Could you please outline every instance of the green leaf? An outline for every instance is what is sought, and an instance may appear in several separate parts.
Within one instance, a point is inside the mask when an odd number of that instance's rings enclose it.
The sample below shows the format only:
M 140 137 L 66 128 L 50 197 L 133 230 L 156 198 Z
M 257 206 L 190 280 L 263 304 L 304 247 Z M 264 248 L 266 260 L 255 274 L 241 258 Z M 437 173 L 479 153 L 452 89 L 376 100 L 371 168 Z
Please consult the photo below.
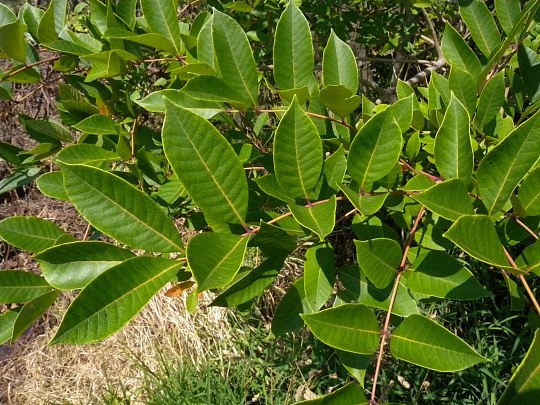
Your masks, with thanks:
M 282 14 L 277 24 L 274 41 L 273 56 L 274 68 L 273 72 L 275 81 L 280 90 L 284 90 L 301 88 L 308 85 L 313 75 L 314 61 L 314 54 L 310 28 L 306 19 L 294 1 L 289 1 L 288 5 Z
M 404 133 L 410 129 L 412 123 L 414 107 L 415 95 L 410 95 L 406 97 L 399 100 L 392 105 L 388 107 L 387 111 L 393 115 L 400 128 L 402 133 Z
M 304 314 L 302 317 L 313 334 L 324 343 L 332 347 L 351 352 L 361 354 L 373 354 L 376 350 L 379 344 L 380 331 L 378 322 L 376 317 L 369 308 L 361 304 L 345 304 L 339 306 L 311 314 Z
M 60 163 L 73 164 L 85 164 L 89 166 L 93 166 L 105 169 L 109 167 L 111 163 L 121 160 L 120 156 L 116 153 L 105 149 L 96 145 L 81 143 L 83 144 L 76 144 L 63 149 L 62 151 L 57 154 L 56 161 Z
M 150 93 L 148 96 L 135 102 L 150 112 L 164 112 L 166 109 L 165 98 L 169 99 L 173 103 L 189 110 L 208 119 L 223 111 L 224 109 L 223 105 L 214 101 L 207 101 L 194 98 L 182 90 L 166 89 Z
M 431 211 L 445 218 L 453 221 L 458 219 L 461 215 L 470 215 L 474 214 L 473 206 L 466 187 L 462 181 L 457 179 L 452 179 L 435 185 L 420 194 L 410 196 Z
M 66 10 L 67 0 L 52 0 L 49 4 L 49 6 L 43 15 L 39 23 L 38 32 L 39 41 L 42 43 L 47 43 L 52 42 L 58 39 L 58 34 L 64 29 L 65 25 Z
M 518 198 L 520 202 L 525 213 L 529 216 L 535 216 L 540 215 L 540 166 L 528 174 L 521 184 L 519 189 Z
M 18 315 L 18 311 L 12 310 L 8 310 L 0 315 L 0 345 L 4 344 L 5 342 L 9 341 L 13 333 L 13 328 Z
M 532 103 L 536 102 L 540 97 L 540 81 L 539 77 L 540 71 L 540 61 L 536 52 L 533 50 L 523 45 L 520 45 L 518 51 L 519 72 L 523 80 L 526 92 Z
M 119 129 L 115 121 L 107 116 L 99 114 L 96 114 L 84 119 L 72 127 L 78 130 L 85 133 L 97 135 L 107 135 L 111 134 L 116 135 L 119 133 Z
M 44 278 L 32 273 L 26 271 L 12 270 L 2 270 L 0 273 L 0 304 L 6 304 L 26 302 L 30 301 L 53 289 Z
M 253 239 L 254 244 L 262 251 L 265 256 L 270 257 L 279 257 L 287 254 L 296 249 L 297 245 L 296 240 L 283 229 L 279 227 L 261 221 L 259 230 L 255 235 Z
M 361 103 L 361 97 L 352 93 L 349 89 L 342 85 L 328 85 L 321 90 L 319 97 L 322 104 L 341 117 L 344 118 L 357 109 Z
M 0 50 L 4 52 L 8 57 L 16 60 L 22 63 L 25 63 L 26 57 L 26 50 L 25 33 L 27 29 L 25 24 L 19 20 L 14 21 L 16 22 L 0 26 Z
M 340 349 L 335 349 L 337 355 L 341 363 L 352 377 L 356 379 L 363 387 L 365 383 L 365 377 L 367 369 L 370 364 L 371 356 L 367 355 L 362 355 L 339 350 Z
M 489 57 L 492 51 L 498 47 L 501 42 L 501 38 L 494 19 L 486 5 L 482 0 L 459 0 L 460 13 L 471 33 L 471 35 L 475 43 L 483 54 L 487 57 Z
M 447 179 L 457 178 L 468 184 L 472 175 L 474 161 L 473 160 L 473 151 L 469 131 L 469 114 L 461 102 L 452 94 L 450 103 L 446 111 L 445 116 L 436 136 L 434 154 L 437 168 L 442 176 Z
M 386 111 L 383 111 L 373 116 L 360 130 L 351 143 L 347 164 L 349 172 L 352 178 L 358 182 L 363 189 L 370 183 L 380 179 L 390 172 L 399 159 L 402 143 L 401 129 L 393 116 Z
M 428 318 L 421 315 L 411 315 L 398 326 L 392 334 L 390 342 L 390 349 L 393 355 L 402 360 L 430 369 L 443 372 L 449 372 L 462 370 L 481 362 L 488 361 L 484 357 L 475 352 L 469 345 L 446 329 Z
M 334 287 L 335 277 L 335 266 L 334 251 L 331 245 L 327 244 L 318 244 L 311 247 L 306 251 L 304 267 L 304 285 L 306 301 L 313 312 L 317 311 L 327 302 L 331 295 Z
M 452 67 L 448 80 L 449 86 L 449 90 L 454 93 L 455 97 L 460 101 L 467 110 L 470 115 L 474 113 L 476 109 L 477 98 L 476 87 L 476 83 L 472 76 L 467 72 L 456 67 Z
M 44 135 L 54 140 L 61 141 L 70 142 L 74 140 L 71 134 L 64 126 L 59 123 L 52 120 L 22 118 L 23 125 L 32 137 L 36 137 L 39 135 Z
M 49 221 L 35 217 L 10 217 L 0 221 L 0 238 L 12 245 L 24 250 L 32 252 L 39 252 L 55 245 L 56 240 L 61 236 L 66 235 L 66 233 L 56 225 Z
M 525 248 L 519 257 L 517 258 L 516 263 L 522 271 L 529 273 L 533 273 L 540 276 L 540 242 L 537 241 L 533 244 Z
M 338 189 L 345 175 L 346 171 L 346 164 L 347 164 L 343 146 L 341 144 L 338 149 L 324 161 L 323 170 L 324 176 L 328 185 L 333 189 L 336 190 Z
M 214 229 L 222 229 L 224 224 L 244 224 L 248 203 L 248 188 L 246 176 L 242 165 L 231 145 L 217 130 L 212 124 L 202 117 L 167 100 L 166 105 L 166 112 L 162 135 L 165 154 L 173 169 L 179 179 L 185 187 L 190 197 L 200 208 L 204 214 L 207 221 Z
M 38 167 L 24 167 L 17 170 L 11 175 L 5 177 L 0 180 L 0 195 L 2 194 L 31 183 L 41 174 L 41 169 Z
M 538 142 L 538 136 L 540 132 L 540 110 L 505 137 L 501 142 L 488 152 L 481 162 L 477 172 L 478 187 L 482 201 L 487 210 L 489 215 L 494 215 L 506 204 L 515 188 L 534 165 L 540 155 L 540 142 Z
M 461 300 L 470 300 L 493 296 L 487 290 L 486 291 L 470 271 L 465 268 L 461 262 L 444 252 L 422 249 L 420 253 L 409 268 L 403 275 L 407 281 L 407 285 L 411 291 L 427 295 L 446 299 Z
M 540 389 L 540 329 L 536 329 L 534 338 L 524 358 L 512 376 L 507 387 L 497 402 L 498 405 L 531 405 L 537 402 Z
M 369 280 L 378 288 L 383 289 L 389 286 L 395 278 L 402 259 L 402 253 L 400 245 L 392 239 L 381 238 L 377 238 L 366 241 L 354 241 L 356 248 L 356 256 L 360 267 Z
M 239 24 L 232 18 L 214 9 L 212 29 L 213 29 L 213 38 L 217 63 L 226 89 L 234 94 L 235 98 L 239 101 L 239 105 L 245 107 L 256 107 L 258 104 L 258 74 L 252 51 L 246 35 Z
M 445 58 L 453 67 L 455 66 L 469 73 L 472 77 L 476 79 L 482 71 L 482 67 L 478 58 L 459 33 L 448 23 L 446 23 L 444 32 L 441 44 L 443 53 Z
M 97 229 L 121 242 L 135 248 L 158 252 L 177 252 L 183 250 L 182 240 L 174 225 L 157 203 L 152 200 L 149 196 L 121 178 L 97 168 L 83 165 L 72 165 L 62 164 L 62 170 L 66 192 L 70 200 L 85 219 Z
M 61 172 L 50 172 L 42 175 L 36 180 L 36 184 L 40 191 L 46 196 L 65 201 L 69 201 L 69 198 L 66 193 L 63 184 L 63 177 Z
M 197 291 L 200 292 L 210 289 L 222 287 L 228 284 L 233 280 L 240 268 L 243 262 L 246 249 L 249 238 L 242 236 L 228 234 L 212 233 L 203 233 L 195 236 L 189 241 L 186 252 L 189 265 L 197 282 Z
M 171 42 L 167 37 L 159 33 L 152 33 L 138 34 L 132 31 L 115 28 L 109 29 L 104 33 L 104 37 L 108 39 L 122 39 L 153 48 L 159 49 L 174 54 L 178 53 L 177 52 L 175 43 Z
M 94 342 L 107 338 L 115 333 L 131 320 L 166 283 L 174 280 L 181 264 L 165 258 L 157 257 L 140 256 L 129 259 L 101 274 L 83 289 L 67 309 L 61 324 L 50 344 L 85 344 Z
M 495 120 L 498 113 L 505 100 L 505 87 L 504 80 L 505 72 L 501 71 L 487 82 L 480 96 L 476 113 L 474 120 L 479 129 L 483 129 L 486 125 Z
M 173 46 L 176 51 L 176 55 L 182 55 L 182 48 L 179 25 L 177 17 L 177 3 L 173 0 L 141 0 L 141 5 L 143 13 L 150 31 L 162 35 Z
M 355 56 L 351 48 L 343 41 L 338 37 L 332 29 L 326 46 L 323 53 L 322 68 L 323 82 L 324 86 L 335 85 L 341 85 L 348 89 L 352 94 L 356 94 L 358 90 L 358 68 Z
M 287 203 L 294 204 L 296 199 L 290 195 L 283 190 L 279 184 L 275 175 L 273 174 L 269 174 L 252 180 L 259 186 L 259 187 L 263 192 L 269 195 Z
M 86 77 L 85 82 L 90 82 L 99 79 L 111 78 L 123 75 L 126 71 L 126 64 L 124 59 L 119 54 L 119 50 L 115 50 L 111 51 L 105 51 L 97 54 L 89 55 L 85 55 L 86 60 L 92 58 L 92 68 Z
M 312 312 L 311 311 L 305 298 L 304 277 L 299 277 L 289 288 L 279 303 L 273 316 L 271 331 L 276 336 L 282 336 L 287 333 L 300 329 L 304 325 L 304 321 L 299 314 Z
M 494 225 L 488 217 L 484 215 L 466 215 L 459 218 L 443 236 L 449 239 L 472 257 L 489 264 L 506 269 L 511 268 L 504 252 L 496 230 Z
M 321 174 L 323 163 L 322 143 L 316 127 L 295 99 L 281 120 L 276 131 L 274 142 L 274 166 L 276 178 L 281 188 L 293 197 L 303 197 L 308 200 Z
M 121 248 L 108 243 L 96 241 L 86 241 L 78 242 L 67 243 L 52 247 L 41 252 L 34 257 L 40 264 L 44 276 L 49 284 L 58 289 L 64 290 L 79 289 L 83 288 L 96 277 L 108 269 L 134 256 L 130 251 Z
M 507 35 L 509 35 L 517 24 L 520 18 L 521 14 L 521 8 L 519 0 L 495 0 L 495 7 L 497 18 L 501 26 Z
M 41 316 L 56 300 L 60 293 L 59 291 L 54 290 L 41 295 L 26 303 L 20 310 L 13 326 L 13 331 L 11 337 L 11 345 Z
M 331 393 L 318 398 L 297 402 L 294 404 L 297 405 L 303 404 L 308 405 L 317 405 L 346 404 L 367 405 L 368 401 L 365 396 L 362 386 L 355 383 L 350 383 L 336 390 Z
M 336 197 L 334 194 L 329 200 L 321 203 L 316 203 L 306 207 L 298 205 L 288 205 L 289 209 L 296 220 L 303 226 L 311 230 L 319 236 L 320 240 L 324 240 L 325 237 L 333 231 L 335 225 L 336 203 Z
M 348 186 L 343 185 L 339 185 L 339 189 L 343 191 L 347 198 L 359 212 L 363 215 L 372 215 L 380 210 L 389 194 L 388 192 L 381 192 L 370 195 L 371 194 L 364 195 L 361 190 L 354 190 Z

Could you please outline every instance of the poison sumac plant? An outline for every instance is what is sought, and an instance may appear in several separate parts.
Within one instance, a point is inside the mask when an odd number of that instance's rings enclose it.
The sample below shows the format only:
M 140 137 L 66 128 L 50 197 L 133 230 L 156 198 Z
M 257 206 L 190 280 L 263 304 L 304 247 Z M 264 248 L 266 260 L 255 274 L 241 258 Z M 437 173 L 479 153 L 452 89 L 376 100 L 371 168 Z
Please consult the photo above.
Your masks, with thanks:
M 0 342 L 15 341 L 56 299 L 62 290 L 79 290 L 51 343 L 84 344 L 104 339 L 121 329 L 167 282 L 179 283 L 169 296 L 196 285 L 188 298 L 192 304 L 200 292 L 215 291 L 214 306 L 239 306 L 259 297 L 280 272 L 287 257 L 301 245 L 306 248 L 304 274 L 295 281 L 277 306 L 271 329 L 276 336 L 307 326 L 318 339 L 332 347 L 355 380 L 322 400 L 367 404 L 363 386 L 367 368 L 374 364 L 370 403 L 376 403 L 377 381 L 384 354 L 436 371 L 453 372 L 487 361 L 457 335 L 423 314 L 418 302 L 433 299 L 472 300 L 492 296 L 476 273 L 474 263 L 486 263 L 506 281 L 511 297 L 538 313 L 540 308 L 528 281 L 540 274 L 540 245 L 537 241 L 540 219 L 540 86 L 534 36 L 530 36 L 540 2 L 496 1 L 494 11 L 478 0 L 460 1 L 460 14 L 470 33 L 469 41 L 447 23 L 440 46 L 436 34 L 432 41 L 442 57 L 432 67 L 428 87 L 417 86 L 428 73 L 395 82 L 395 104 L 376 104 L 360 93 L 357 57 L 350 47 L 332 31 L 327 41 L 317 75 L 310 25 L 293 0 L 286 5 L 273 32 L 273 66 L 258 66 L 245 31 L 234 18 L 217 10 L 203 11 L 189 22 L 178 21 L 176 1 L 128 0 L 82 3 L 66 14 L 67 0 L 53 0 L 45 11 L 25 3 L 18 16 L 0 4 L 0 49 L 13 66 L 1 75 L 0 98 L 13 99 L 12 83 L 40 83 L 39 65 L 49 63 L 62 74 L 57 103 L 62 122 L 20 117 L 30 136 L 41 144 L 30 152 L 2 142 L 0 156 L 18 170 L 1 182 L 3 192 L 33 180 L 44 161 L 52 160 L 61 170 L 39 176 L 36 184 L 45 195 L 71 202 L 92 227 L 94 240 L 103 234 L 117 241 L 77 240 L 50 222 L 34 217 L 9 217 L 0 222 L 0 237 L 10 244 L 34 253 L 43 274 L 11 269 L 0 272 L 0 302 L 11 308 L 0 315 Z M 536 332 L 528 353 L 511 380 L 499 403 L 533 403 L 540 393 L 540 339 Z M 335 252 L 329 237 L 350 226 L 354 233 L 355 264 L 336 268 Z M 185 244 L 171 219 L 182 217 L 188 226 L 200 231 Z M 255 267 L 244 266 L 248 250 L 265 259 Z M 251 8 L 238 2 L 230 8 L 235 12 L 250 12 Z M 151 123 L 163 113 L 164 117 L 161 133 Z M 447 77 L 435 71 L 447 62 L 451 68 Z M 41 50 L 49 50 L 53 56 L 40 60 Z

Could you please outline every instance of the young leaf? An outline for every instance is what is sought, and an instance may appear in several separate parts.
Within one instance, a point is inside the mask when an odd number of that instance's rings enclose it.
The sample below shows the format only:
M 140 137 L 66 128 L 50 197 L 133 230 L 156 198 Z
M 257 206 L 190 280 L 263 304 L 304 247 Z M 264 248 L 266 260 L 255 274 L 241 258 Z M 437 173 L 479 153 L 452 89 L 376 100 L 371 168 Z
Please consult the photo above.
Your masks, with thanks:
M 364 305 L 360 304 L 345 304 L 339 306 L 311 314 L 307 314 L 301 315 L 309 328 L 316 337 L 324 343 L 332 347 L 346 351 L 361 354 L 373 354 L 378 347 L 380 331 L 377 319 L 370 309 Z
M 530 172 L 524 180 L 521 185 L 519 189 L 518 198 L 521 204 L 523 209 L 527 216 L 533 216 L 540 215 L 540 167 Z
M 282 189 L 286 190 L 288 194 L 294 197 L 303 197 L 309 200 L 310 195 L 318 181 L 322 170 L 323 160 L 322 142 L 315 126 L 295 99 L 281 120 L 276 131 L 274 143 L 274 165 L 276 178 Z
M 425 206 L 431 211 L 445 218 L 453 221 L 458 219 L 461 215 L 470 215 L 474 214 L 473 206 L 465 185 L 460 179 L 452 179 L 441 183 L 436 184 L 420 194 L 412 195 L 410 197 Z
M 308 85 L 313 75 L 314 61 L 314 53 L 310 29 L 307 20 L 297 6 L 295 1 L 291 0 L 282 14 L 277 24 L 275 33 L 273 54 L 274 68 L 273 72 L 275 81 L 280 90 L 284 90 L 301 88 Z
M 27 302 L 32 300 L 52 290 L 53 288 L 44 278 L 32 273 L 26 271 L 12 270 L 4 270 L 0 272 L 0 304 L 7 304 Z
M 501 243 L 494 225 L 488 217 L 484 215 L 466 215 L 459 218 L 443 236 L 449 239 L 472 257 L 489 264 L 506 269 L 511 269 L 502 247 Z
M 281 336 L 299 329 L 304 325 L 304 322 L 300 315 L 312 312 L 311 311 L 305 297 L 304 278 L 300 276 L 289 288 L 279 303 L 273 316 L 271 331 L 276 336 Z
M 484 357 L 475 352 L 469 345 L 446 329 L 428 318 L 421 315 L 411 315 L 402 322 L 394 331 L 390 343 L 390 349 L 393 355 L 402 360 L 433 370 L 447 372 L 462 370 L 481 362 L 488 361 Z
M 402 141 L 401 130 L 393 115 L 384 110 L 372 117 L 360 130 L 351 143 L 347 164 L 350 175 L 364 189 L 366 185 L 380 179 L 390 172 L 398 160 L 401 150 Z
M 248 186 L 243 167 L 237 155 L 228 141 L 217 130 L 213 125 L 204 118 L 167 100 L 166 105 L 166 113 L 163 128 L 163 144 L 165 154 L 175 173 L 186 189 L 190 197 L 200 208 L 204 214 L 207 221 L 213 229 L 222 229 L 224 224 L 244 224 L 248 203 Z
M 448 299 L 461 300 L 470 300 L 493 296 L 488 291 L 483 288 L 479 282 L 470 271 L 465 268 L 461 262 L 444 252 L 428 250 L 423 249 L 420 254 L 413 262 L 408 271 L 402 274 L 406 278 L 408 287 L 411 291 L 436 297 Z
M 179 25 L 177 17 L 176 2 L 172 0 L 141 0 L 141 4 L 142 10 L 150 31 L 162 35 L 169 43 L 173 45 L 177 55 L 182 55 L 182 49 Z
M 357 93 L 358 89 L 358 68 L 355 56 L 351 48 L 343 41 L 338 37 L 332 29 L 326 46 L 323 53 L 322 68 L 323 82 L 324 86 L 335 85 L 342 85 L 349 90 L 353 95 Z
M 158 252 L 177 252 L 183 250 L 183 244 L 180 236 L 173 223 L 159 206 L 149 196 L 121 178 L 97 168 L 83 165 L 72 165 L 62 164 L 65 190 L 70 200 L 85 219 L 97 229 L 106 234 L 131 247 Z
M 319 236 L 320 240 L 324 240 L 325 237 L 333 231 L 335 224 L 336 202 L 336 196 L 334 194 L 328 201 L 307 207 L 289 204 L 288 206 L 294 217 L 301 225 L 311 230 Z
M 359 265 L 363 272 L 367 277 L 377 288 L 382 289 L 388 287 L 395 277 L 402 258 L 402 253 L 400 245 L 392 239 L 381 238 L 378 238 L 366 241 L 354 241 L 356 248 L 356 255 Z
M 106 270 L 134 256 L 130 251 L 121 248 L 108 243 L 96 241 L 78 241 L 76 242 L 62 244 L 48 249 L 41 252 L 34 257 L 40 264 L 44 276 L 49 284 L 58 289 L 64 290 L 79 289 L 83 288 L 91 281 Z
M 482 70 L 481 64 L 478 58 L 459 33 L 448 23 L 446 23 L 441 45 L 442 46 L 442 50 L 446 60 L 453 66 L 455 66 L 467 72 L 475 79 L 478 77 Z
M 472 175 L 474 161 L 473 160 L 473 153 L 469 130 L 469 115 L 466 109 L 460 101 L 452 94 L 450 103 L 446 111 L 445 115 L 435 139 L 435 147 L 434 151 L 436 166 L 443 177 L 447 179 L 457 178 L 468 184 Z
M 56 225 L 49 221 L 35 217 L 10 217 L 0 221 L 0 237 L 8 243 L 21 249 L 33 252 L 39 252 L 55 245 L 56 240 L 61 236 L 66 235 L 66 233 Z
M 85 287 L 70 305 L 65 314 L 61 324 L 50 344 L 85 344 L 95 342 L 106 338 L 115 333 L 131 320 L 166 283 L 174 280 L 182 264 L 160 257 L 139 256 L 129 259 L 101 274 Z
M 482 201 L 487 210 L 489 215 L 495 215 L 506 204 L 515 188 L 537 161 L 540 154 L 540 143 L 537 138 L 540 130 L 540 110 L 515 129 L 497 145 L 487 153 L 481 162 L 477 172 L 478 187 Z
M 313 312 L 318 311 L 329 299 L 333 290 L 335 279 L 335 261 L 333 248 L 328 244 L 318 244 L 311 247 L 306 251 L 304 267 L 304 283 L 305 295 L 307 303 Z
M 540 389 L 540 329 L 536 329 L 533 340 L 522 362 L 512 376 L 507 387 L 497 402 L 498 405 L 509 405 L 532 404 L 537 402 Z
M 501 42 L 500 35 L 494 19 L 486 5 L 482 0 L 459 0 L 460 13 L 471 33 L 474 42 L 485 56 L 489 57 L 492 51 L 497 48 Z
M 497 114 L 504 102 L 505 98 L 505 89 L 504 78 L 505 72 L 501 71 L 489 80 L 484 87 L 480 96 L 476 113 L 474 120 L 478 128 L 482 129 L 492 121 L 496 119 Z
M 363 390 L 362 386 L 355 383 L 350 383 L 328 394 L 318 398 L 297 402 L 294 404 L 299 405 L 318 405 L 341 404 L 352 404 L 367 405 L 368 403 Z
M 243 262 L 246 249 L 249 238 L 237 235 L 214 233 L 202 233 L 194 237 L 189 241 L 186 252 L 189 265 L 197 282 L 197 290 L 199 293 L 206 290 L 225 286 L 233 280 Z

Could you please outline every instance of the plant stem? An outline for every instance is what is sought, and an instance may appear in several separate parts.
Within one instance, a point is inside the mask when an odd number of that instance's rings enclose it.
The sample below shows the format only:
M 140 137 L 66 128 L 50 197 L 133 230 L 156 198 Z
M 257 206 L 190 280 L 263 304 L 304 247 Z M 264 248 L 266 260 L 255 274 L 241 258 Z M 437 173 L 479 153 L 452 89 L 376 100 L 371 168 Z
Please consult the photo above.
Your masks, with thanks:
M 331 117 L 306 111 L 305 113 L 309 116 L 326 120 L 338 123 L 347 127 L 350 129 L 357 130 L 354 126 L 347 123 L 341 120 Z M 286 113 L 287 111 L 288 110 L 266 109 L 254 109 L 253 111 L 256 113 Z M 225 110 L 228 112 L 237 112 L 239 111 L 233 110 Z
M 534 307 L 538 314 L 539 316 L 540 314 L 540 305 L 536 299 L 525 278 L 523 274 L 519 274 L 518 277 L 522 283 Z M 509 262 L 512 266 L 514 269 L 519 270 L 519 268 L 509 253 L 504 246 L 502 246 L 505 254 Z
M 9 78 L 18 74 L 24 71 L 32 68 L 39 65 L 47 63 L 56 61 L 57 60 L 62 56 L 58 55 L 57 56 L 46 59 L 41 60 L 24 66 L 9 73 L 1 78 L 0 77 L 0 82 L 4 81 Z
M 511 216 L 511 218 L 535 239 L 538 240 L 538 235 L 533 231 L 517 217 L 515 216 Z
M 414 239 L 414 235 L 418 227 L 425 212 L 425 208 L 423 205 L 416 217 L 415 221 L 409 235 L 407 242 L 394 284 L 382 332 L 381 337 L 381 341 L 374 374 L 370 400 L 369 403 L 374 405 L 378 403 L 375 398 L 377 383 L 385 347 L 386 340 L 389 339 L 389 325 L 391 316 L 397 293 L 402 272 L 406 269 L 407 256 Z

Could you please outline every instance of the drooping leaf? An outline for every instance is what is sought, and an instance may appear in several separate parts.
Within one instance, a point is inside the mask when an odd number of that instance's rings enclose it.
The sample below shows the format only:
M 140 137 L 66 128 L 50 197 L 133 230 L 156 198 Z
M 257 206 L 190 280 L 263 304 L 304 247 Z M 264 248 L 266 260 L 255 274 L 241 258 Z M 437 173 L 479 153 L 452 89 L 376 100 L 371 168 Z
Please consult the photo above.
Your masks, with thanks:
M 501 42 L 500 35 L 494 19 L 486 5 L 482 0 L 459 0 L 460 13 L 471 33 L 474 42 L 485 56 L 489 57 L 492 51 L 498 47 Z
M 537 402 L 540 391 L 540 329 L 537 329 L 534 335 L 534 338 L 524 358 L 512 376 L 507 387 L 497 402 L 498 405 L 531 405 Z
M 476 125 L 481 129 L 482 129 L 496 118 L 497 114 L 504 102 L 505 96 L 504 71 L 501 71 L 489 80 L 484 87 L 480 96 L 476 113 L 474 120 Z
M 391 282 L 395 279 L 402 257 L 402 253 L 400 245 L 392 239 L 381 238 L 378 238 L 366 241 L 354 241 L 356 248 L 356 256 L 360 267 L 369 280 L 378 288 L 383 289 L 389 286 Z
M 460 34 L 448 23 L 446 23 L 444 32 L 441 44 L 443 53 L 446 59 L 450 64 L 468 72 L 475 80 L 479 75 L 482 69 L 481 63 L 478 58 Z
M 281 336 L 299 329 L 304 325 L 304 321 L 299 314 L 311 313 L 311 310 L 305 298 L 304 278 L 300 277 L 291 285 L 279 303 L 273 316 L 271 331 L 276 336 Z
M 121 39 L 169 52 L 173 54 L 177 54 L 176 45 L 169 38 L 159 33 L 153 32 L 152 33 L 138 34 L 134 32 L 117 28 L 109 29 L 104 33 L 104 37 L 108 39 Z
M 303 197 L 309 200 L 310 195 L 318 181 L 321 174 L 323 163 L 322 143 L 316 127 L 295 99 L 281 120 L 276 131 L 274 142 L 274 166 L 277 182 L 291 197 Z
M 359 385 L 355 383 L 350 383 L 336 390 L 331 393 L 318 398 L 297 402 L 295 404 L 314 405 L 348 404 L 363 405 L 367 405 L 368 401 L 365 396 L 363 388 Z
M 456 178 L 434 185 L 427 190 L 419 194 L 411 195 L 412 198 L 420 203 L 433 212 L 445 218 L 453 221 L 458 219 L 461 215 L 470 215 L 474 214 L 472 201 L 469 197 L 465 184 L 460 180 Z
M 323 83 L 325 86 L 334 85 L 341 85 L 348 89 L 354 96 L 358 90 L 358 68 L 355 56 L 351 48 L 343 41 L 338 37 L 332 29 L 326 46 L 323 53 L 322 67 Z
M 194 237 L 189 241 L 186 252 L 189 265 L 197 282 L 197 291 L 201 292 L 209 289 L 222 287 L 231 282 L 239 270 L 243 262 L 246 249 L 249 238 L 237 235 L 214 233 L 202 233 Z
M 360 184 L 363 189 L 368 184 L 380 179 L 390 172 L 398 160 L 401 149 L 402 139 L 400 127 L 393 116 L 386 111 L 383 111 L 372 117 L 360 130 L 351 143 L 347 164 L 349 172 L 352 178 Z
M 301 225 L 311 230 L 318 235 L 321 240 L 331 233 L 335 225 L 336 201 L 336 197 L 334 194 L 329 200 L 322 203 L 317 203 L 307 207 L 299 205 L 288 205 L 288 206 L 294 217 Z
M 285 90 L 301 88 L 308 85 L 313 75 L 314 61 L 314 56 L 313 46 L 310 29 L 307 20 L 299 9 L 294 1 L 290 1 L 277 23 L 275 35 L 273 54 L 274 70 L 273 70 L 275 82 L 280 90 Z
M 352 377 L 356 379 L 363 387 L 365 383 L 364 381 L 367 369 L 370 363 L 371 356 L 348 352 L 337 349 L 335 349 L 341 363 Z
M 506 204 L 515 188 L 537 161 L 540 155 L 540 144 L 537 140 L 540 132 L 540 112 L 537 112 L 503 139 L 500 143 L 488 152 L 481 162 L 477 172 L 478 187 L 482 201 L 487 210 L 489 215 L 495 215 Z
M 51 344 L 67 343 L 72 344 L 85 344 L 95 342 L 106 338 L 115 333 L 131 320 L 166 283 L 173 281 L 182 263 L 159 257 L 140 256 L 129 259 L 101 274 L 85 287 L 68 308 Z
M 360 354 L 371 354 L 375 352 L 378 346 L 380 331 L 377 318 L 367 306 L 360 304 L 346 304 L 311 314 L 304 314 L 302 317 L 313 334 L 321 341 L 330 346 L 338 349 Z
M 48 284 L 44 278 L 30 272 L 17 270 L 2 270 L 0 273 L 0 304 L 6 304 L 28 302 L 52 290 L 52 286 Z
M 91 166 L 62 164 L 62 170 L 66 192 L 70 200 L 87 221 L 100 231 L 131 247 L 158 252 L 177 252 L 183 250 L 183 244 L 180 236 L 173 223 L 159 206 L 146 194 L 136 188 L 126 181 L 112 174 Z
M 334 251 L 331 245 L 327 244 L 318 244 L 311 247 L 306 251 L 304 267 L 304 285 L 306 301 L 313 312 L 317 311 L 327 302 L 331 295 L 333 290 L 335 279 L 335 266 Z
M 540 168 L 536 168 L 526 176 L 519 189 L 518 198 L 520 202 L 525 213 L 529 216 L 533 216 L 540 215 Z
M 61 236 L 66 235 L 65 232 L 52 222 L 36 217 L 10 217 L 0 221 L 0 237 L 8 243 L 21 249 L 36 253 L 46 249 L 55 245 L 56 240 Z
M 141 0 L 141 7 L 150 31 L 162 35 L 168 42 L 174 46 L 177 55 L 182 55 L 182 50 L 180 31 L 177 16 L 176 3 L 172 0 L 160 0 L 156 1 L 152 0 Z
M 11 338 L 11 343 L 13 343 L 41 316 L 56 300 L 60 292 L 54 289 L 53 291 L 47 292 L 26 303 L 19 312 L 17 318 L 14 323 Z
M 442 235 L 449 239 L 471 256 L 481 261 L 506 269 L 511 268 L 504 252 L 496 230 L 494 225 L 488 217 L 484 215 L 466 215 L 461 217 Z
M 52 247 L 39 253 L 34 257 L 40 264 L 44 276 L 48 283 L 54 287 L 62 290 L 79 289 L 83 288 L 96 277 L 108 269 L 134 256 L 130 251 L 113 245 L 109 243 L 94 241 L 76 241 L 78 242 L 67 243 Z
M 1 179 L 0 182 L 0 195 L 7 192 L 32 183 L 35 179 L 39 177 L 41 173 L 41 168 L 37 167 L 24 167 L 17 170 L 12 174 Z

